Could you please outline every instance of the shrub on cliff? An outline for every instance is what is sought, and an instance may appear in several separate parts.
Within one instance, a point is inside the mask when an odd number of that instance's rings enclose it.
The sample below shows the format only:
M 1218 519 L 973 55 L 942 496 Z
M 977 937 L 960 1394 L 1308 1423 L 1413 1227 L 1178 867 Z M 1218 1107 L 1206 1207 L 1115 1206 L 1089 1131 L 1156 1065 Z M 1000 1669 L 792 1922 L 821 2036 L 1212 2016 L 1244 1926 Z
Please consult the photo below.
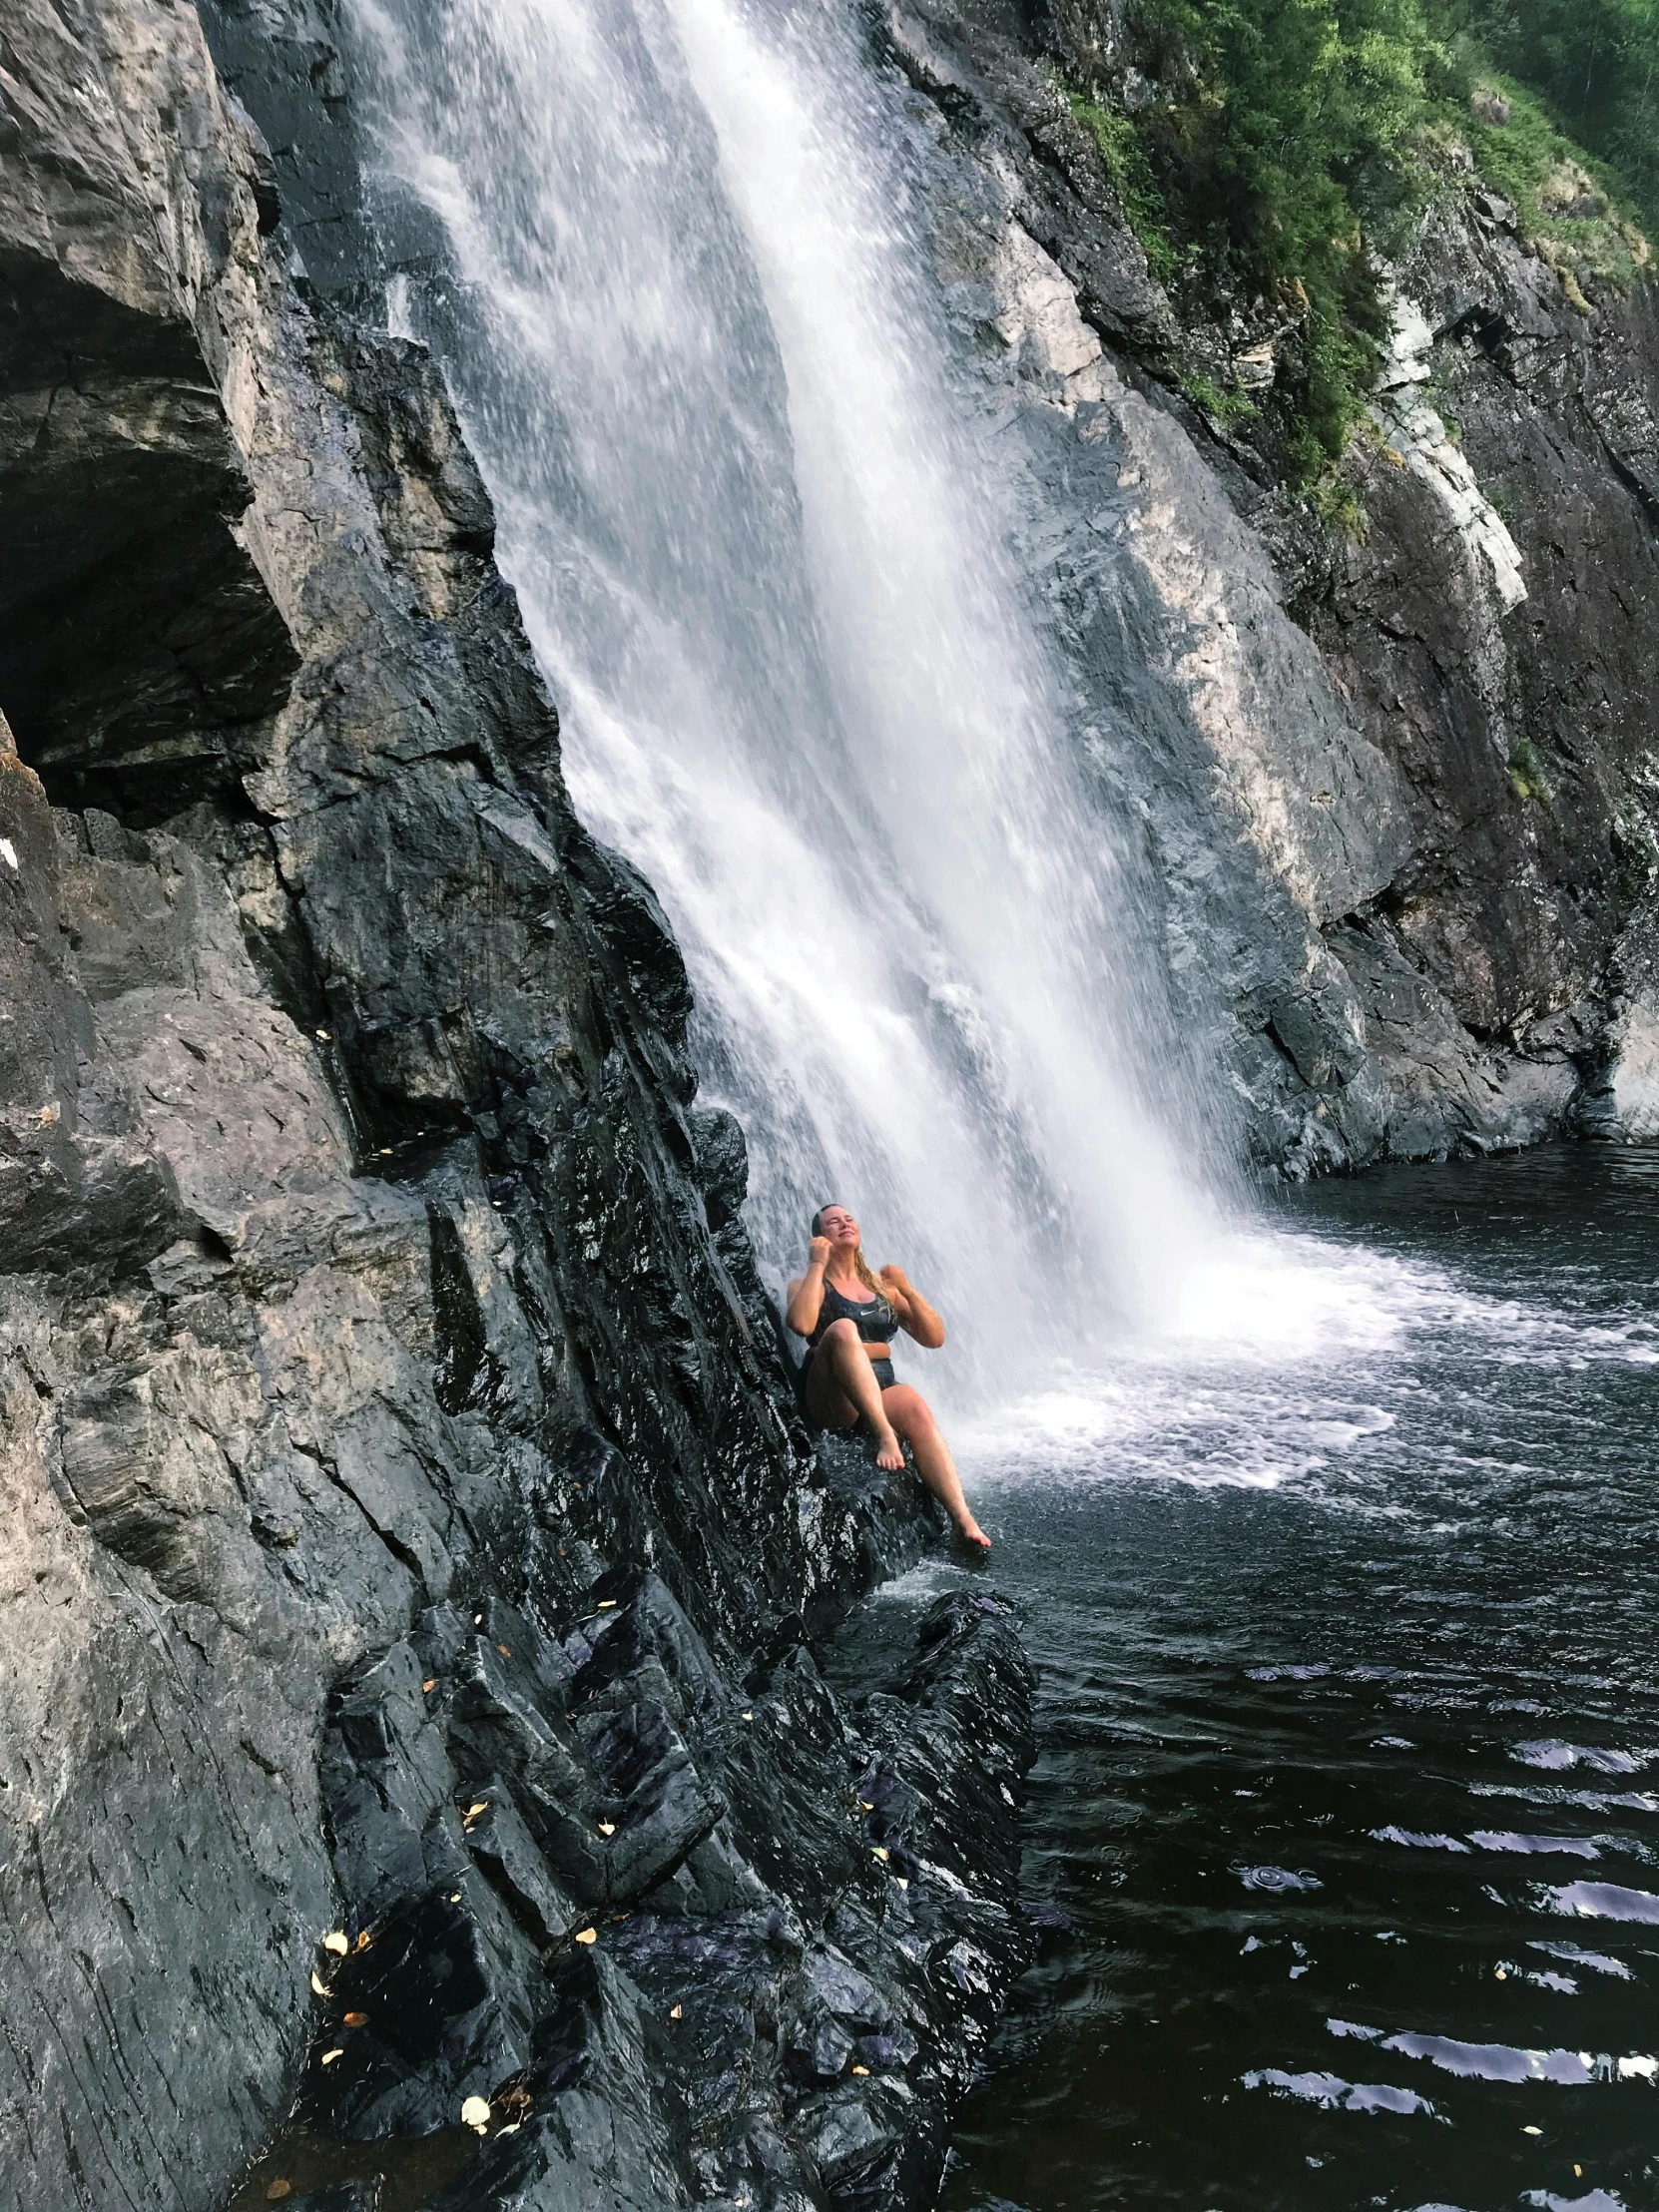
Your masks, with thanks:
M 1366 405 L 1386 321 L 1382 269 L 1429 198 L 1473 174 L 1514 204 L 1524 234 L 1558 269 L 1571 297 L 1630 282 L 1647 251 L 1629 216 L 1645 177 L 1659 193 L 1659 150 L 1646 135 L 1659 74 L 1658 0 L 1529 0 L 1523 30 L 1504 13 L 1509 0 L 1056 0 L 1056 38 L 1074 113 L 1093 133 L 1124 205 L 1190 333 L 1227 328 L 1226 346 L 1196 342 L 1180 372 L 1191 397 L 1223 428 L 1251 421 L 1253 438 L 1293 483 L 1311 487 L 1342 453 Z M 1611 55 L 1617 36 L 1630 81 L 1578 106 L 1595 129 L 1605 162 L 1571 142 L 1547 103 L 1599 37 Z

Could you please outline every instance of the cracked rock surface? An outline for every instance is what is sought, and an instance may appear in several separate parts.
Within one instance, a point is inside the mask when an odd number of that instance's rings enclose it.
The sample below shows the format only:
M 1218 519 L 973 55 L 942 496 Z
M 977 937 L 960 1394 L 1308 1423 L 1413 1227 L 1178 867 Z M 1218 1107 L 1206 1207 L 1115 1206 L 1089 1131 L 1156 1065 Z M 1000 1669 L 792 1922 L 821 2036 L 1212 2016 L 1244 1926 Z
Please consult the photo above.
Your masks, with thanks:
M 1227 332 L 1178 326 L 1059 77 L 1065 11 L 1023 11 L 998 0 L 892 0 L 881 15 L 878 59 L 908 82 L 917 196 L 928 211 L 940 284 L 984 411 L 1028 517 L 1021 552 L 1058 657 L 1073 677 L 1077 743 L 1130 824 L 1146 966 L 1166 979 L 1173 1091 L 1225 1070 L 1228 1122 L 1256 1161 L 1289 1174 L 1522 1144 L 1565 1132 L 1647 1135 L 1659 1129 L 1659 970 L 1654 963 L 1659 844 L 1651 703 L 1659 669 L 1659 332 L 1652 283 L 1584 310 L 1470 179 L 1433 208 L 1394 277 L 1413 362 L 1386 365 L 1376 438 L 1357 440 L 1345 464 L 1364 534 L 1323 527 L 1182 396 L 1173 365 L 1184 343 L 1201 356 Z M 1271 347 L 1233 358 L 1223 377 L 1275 374 Z

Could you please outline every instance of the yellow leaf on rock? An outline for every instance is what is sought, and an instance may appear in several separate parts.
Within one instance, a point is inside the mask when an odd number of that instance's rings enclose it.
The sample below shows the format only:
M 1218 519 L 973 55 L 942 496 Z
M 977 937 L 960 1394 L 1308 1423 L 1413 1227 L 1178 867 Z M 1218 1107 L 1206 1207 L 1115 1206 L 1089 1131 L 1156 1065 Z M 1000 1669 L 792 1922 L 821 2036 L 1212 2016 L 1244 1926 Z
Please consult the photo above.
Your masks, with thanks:
M 313 1969 L 310 1975 L 310 1986 L 314 1994 L 326 1997 L 329 1993 L 328 1986 Z
M 850 2070 L 853 2075 L 866 2076 L 869 2074 L 869 2069 L 861 2064 L 854 2064 Z
M 676 2004 L 671 2010 L 669 2017 L 672 2019 L 680 2019 L 683 2015 L 683 2004 Z
M 587 1944 L 597 1943 L 597 1930 L 590 1927 L 576 1934 L 575 1940 L 580 1943 Z
M 500 1655 L 511 1658 L 511 1653 L 509 1648 L 503 1644 L 498 1644 L 497 1649 Z
M 356 2010 L 346 2012 L 343 2016 L 343 2025 L 354 2028 L 366 2024 L 368 2016 L 364 2011 Z
M 469 1806 L 465 1817 L 470 1820 L 476 1818 L 488 1809 L 488 1801 L 479 1801 Z
M 461 2108 L 461 2124 L 472 2128 L 481 2134 L 488 2125 L 491 2115 L 491 2104 L 481 2096 L 473 2095 L 465 2099 Z
M 348 1938 L 342 1931 L 332 1931 L 323 1937 L 323 1948 L 336 1955 L 343 1955 L 348 1949 Z
M 265 2193 L 267 2201 L 275 2202 L 286 2197 L 291 2191 L 291 2183 L 284 2178 L 278 2177 L 271 2182 Z
M 616 1831 L 616 1824 L 602 1821 L 598 1825 L 599 1833 L 607 1837 L 613 1836 Z
M 598 1610 L 604 1610 L 615 1609 L 617 1601 L 598 1601 Z
M 360 1952 L 370 1946 L 372 1939 L 370 1933 L 365 1930 L 358 1934 L 354 1947 L 355 1952 Z
M 437 1678 L 428 1678 L 423 1681 L 421 1686 L 424 1693 L 430 1693 L 437 1685 Z
M 343 2048 L 335 2047 L 321 2054 L 320 2064 L 327 2067 L 343 2055 Z
M 879 1861 L 886 1862 L 889 1856 L 887 1849 L 883 1847 L 872 1847 L 873 1854 Z

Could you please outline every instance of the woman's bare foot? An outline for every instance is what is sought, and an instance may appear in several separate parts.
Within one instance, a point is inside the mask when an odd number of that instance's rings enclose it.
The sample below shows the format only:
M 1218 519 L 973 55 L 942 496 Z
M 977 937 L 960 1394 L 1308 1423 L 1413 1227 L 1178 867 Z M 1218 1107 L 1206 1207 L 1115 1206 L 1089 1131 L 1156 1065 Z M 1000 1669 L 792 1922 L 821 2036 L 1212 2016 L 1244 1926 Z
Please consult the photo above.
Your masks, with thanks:
M 965 1514 L 956 1522 L 957 1532 L 965 1542 L 987 1553 L 991 1547 L 991 1541 L 984 1533 L 970 1514 Z
M 896 1434 L 890 1425 L 884 1424 L 875 1431 L 877 1467 L 886 1471 L 897 1471 L 905 1465 L 902 1447 Z

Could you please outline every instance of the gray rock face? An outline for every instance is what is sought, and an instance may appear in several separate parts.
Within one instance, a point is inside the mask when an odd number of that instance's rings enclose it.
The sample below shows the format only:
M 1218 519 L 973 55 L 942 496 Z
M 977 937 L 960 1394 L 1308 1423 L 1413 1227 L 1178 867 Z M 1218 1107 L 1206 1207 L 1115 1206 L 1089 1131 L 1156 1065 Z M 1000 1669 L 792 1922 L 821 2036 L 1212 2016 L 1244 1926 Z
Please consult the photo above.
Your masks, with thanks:
M 1168 1018 L 1204 1062 L 1229 1068 L 1249 1154 L 1289 1173 L 1532 1141 L 1567 1127 L 1643 1130 L 1653 1122 L 1651 699 L 1659 667 L 1653 600 L 1659 339 L 1650 291 L 1581 314 L 1554 276 L 1477 198 L 1441 209 L 1398 276 L 1402 333 L 1378 403 L 1379 438 L 1349 460 L 1368 521 L 1363 544 L 1291 510 L 1163 382 L 1173 326 L 1087 134 L 1076 125 L 1029 22 L 995 0 L 894 0 L 884 50 L 918 94 L 917 172 L 932 207 L 941 281 L 1026 490 L 1029 570 L 1078 691 L 1079 737 L 1142 830 L 1148 954 L 1169 980 Z
M 317 2125 L 367 2139 L 456 2126 L 461 2096 L 518 2083 L 465 2202 L 583 2203 L 596 2129 L 613 2142 L 618 2200 L 675 2203 L 760 2159 L 799 2204 L 856 2166 L 884 2202 L 923 2188 L 994 1996 L 1020 1961 L 1011 1843 L 1028 1686 L 1006 1621 L 986 1615 L 960 1664 L 995 1672 L 994 1727 L 911 1739 L 934 1678 L 900 1682 L 866 1724 L 818 1683 L 805 1646 L 940 1526 L 912 1480 L 812 1450 L 739 1215 L 747 1174 L 741 1131 L 695 1103 L 685 973 L 651 889 L 573 821 L 558 768 L 557 724 L 491 556 L 491 510 L 426 357 L 301 297 L 277 242 L 273 158 L 222 86 L 185 0 L 19 0 L 0 53 L 8 135 L 0 197 L 0 1845 L 8 1875 L 0 1956 L 0 2164 L 42 2209 L 221 2203 L 301 2090 Z M 921 1836 L 987 1764 L 1006 1788 L 976 1807 L 975 1882 L 915 1881 L 916 1949 L 889 1956 L 887 1892 L 848 1842 L 851 1788 L 870 1760 L 926 1762 L 896 1827 Z M 709 2026 L 676 2074 L 661 2053 L 657 1924 L 683 1948 L 711 1930 L 710 2001 L 768 1976 L 767 2048 L 694 2145 L 685 2117 L 727 2046 Z M 892 2054 L 806 2106 L 773 2086 L 821 1951 L 867 1975 Z M 372 1943 L 341 1966 L 372 2026 L 330 2067 L 322 1934 L 343 1924 Z M 968 1941 L 985 1983 L 907 1997 L 915 1960 Z M 604 1922 L 592 1958 L 571 1942 L 581 1914 Z

